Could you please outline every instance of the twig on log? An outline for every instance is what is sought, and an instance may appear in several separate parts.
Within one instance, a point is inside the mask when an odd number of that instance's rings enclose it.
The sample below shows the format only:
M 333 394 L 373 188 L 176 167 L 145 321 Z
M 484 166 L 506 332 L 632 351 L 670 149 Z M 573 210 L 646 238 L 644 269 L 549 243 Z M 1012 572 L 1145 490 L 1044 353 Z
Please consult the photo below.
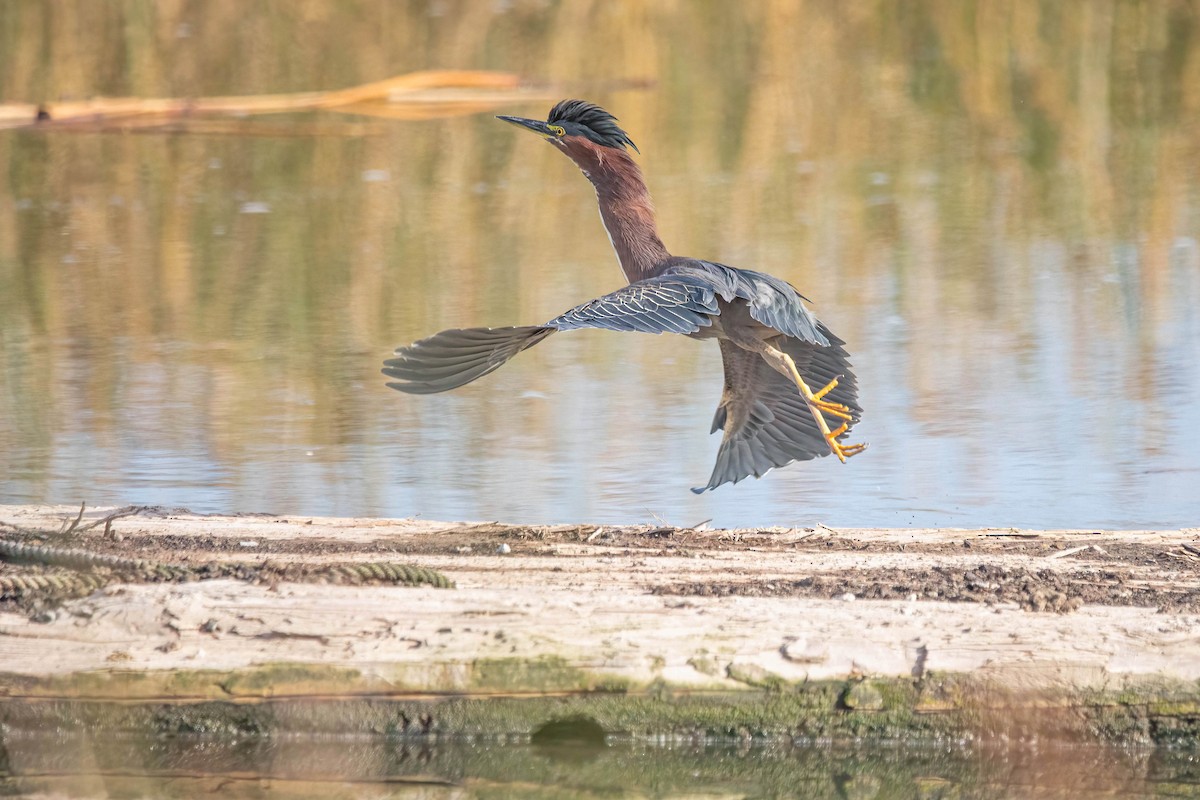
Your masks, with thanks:
M 1057 552 L 1045 557 L 1048 559 L 1055 559 L 1067 557 L 1088 550 L 1093 549 L 1104 555 L 1105 551 L 1094 545 L 1084 545 Z
M 133 516 L 140 513 L 144 510 L 145 506 L 126 506 L 115 511 L 105 517 L 78 528 L 79 532 L 87 531 L 104 524 L 104 534 L 108 536 L 111 532 L 111 525 L 113 521 L 125 517 Z
M 84 500 L 81 504 L 78 514 L 74 520 L 69 526 L 67 520 L 64 520 L 63 524 L 59 531 L 59 535 L 65 535 L 74 532 L 82 519 L 85 511 L 86 503 Z

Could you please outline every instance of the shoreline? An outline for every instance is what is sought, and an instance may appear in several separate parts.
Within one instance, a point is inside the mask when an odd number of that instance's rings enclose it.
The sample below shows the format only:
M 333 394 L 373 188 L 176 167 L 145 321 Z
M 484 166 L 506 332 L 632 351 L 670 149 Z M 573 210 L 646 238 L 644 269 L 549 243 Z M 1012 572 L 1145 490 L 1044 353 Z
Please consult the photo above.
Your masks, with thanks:
M 0 506 L 0 540 L 85 552 L 114 565 L 137 560 L 184 570 L 132 581 L 112 579 L 72 599 L 4 596 L 0 606 L 0 728 L 31 730 L 49 724 L 168 730 L 188 707 L 219 731 L 231 708 L 262 718 L 263 731 L 386 732 L 396 735 L 531 735 L 563 714 L 594 720 L 607 735 L 645 737 L 728 736 L 1008 740 L 1032 739 L 1152 745 L 1200 742 L 1200 604 L 1200 531 L 1100 531 L 804 529 L 696 530 L 649 526 L 532 526 L 399 520 L 197 515 L 142 509 L 102 522 L 118 509 L 88 509 L 72 534 L 56 533 L 79 512 L 65 507 Z M 411 565 L 449 578 L 454 588 L 401 585 L 385 565 Z M 68 567 L 23 564 L 0 560 L 0 576 L 70 574 Z

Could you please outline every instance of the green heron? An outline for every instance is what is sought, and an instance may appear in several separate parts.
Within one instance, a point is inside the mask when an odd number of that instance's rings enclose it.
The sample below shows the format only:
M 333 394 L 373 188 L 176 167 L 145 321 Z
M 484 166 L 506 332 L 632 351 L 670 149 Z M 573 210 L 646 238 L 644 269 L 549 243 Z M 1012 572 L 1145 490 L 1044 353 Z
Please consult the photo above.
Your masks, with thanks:
M 583 328 L 682 334 L 695 339 L 717 339 L 724 368 L 724 389 L 710 431 L 725 431 L 710 480 L 698 493 L 791 463 L 833 453 L 841 462 L 865 449 L 866 444 L 845 444 L 841 441 L 861 416 L 856 383 L 842 342 L 804 306 L 796 288 L 774 276 L 699 259 L 671 256 L 658 236 L 652 202 L 641 171 L 625 147 L 640 151 L 610 113 L 584 100 L 564 100 L 553 107 L 546 122 L 504 115 L 497 118 L 536 133 L 574 161 L 596 190 L 602 220 L 629 285 L 582 304 L 541 325 L 446 330 L 395 351 L 395 357 L 385 362 L 384 374 L 397 380 L 386 385 L 409 394 L 435 393 L 457 388 L 497 369 L 520 352 L 558 332 Z M 814 392 L 804 377 L 822 388 Z M 825 415 L 837 421 L 832 430 Z

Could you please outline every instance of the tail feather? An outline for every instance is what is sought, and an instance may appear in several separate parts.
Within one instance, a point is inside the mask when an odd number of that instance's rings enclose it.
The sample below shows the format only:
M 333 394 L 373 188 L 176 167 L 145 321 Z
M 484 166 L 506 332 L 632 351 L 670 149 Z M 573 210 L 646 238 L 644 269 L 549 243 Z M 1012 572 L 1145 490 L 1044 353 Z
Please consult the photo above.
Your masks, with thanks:
M 409 394 L 430 394 L 458 388 L 497 369 L 518 353 L 536 344 L 555 332 L 554 328 L 539 326 L 459 329 L 446 330 L 396 350 L 395 357 L 384 362 L 383 374 L 398 379 L 386 385 Z

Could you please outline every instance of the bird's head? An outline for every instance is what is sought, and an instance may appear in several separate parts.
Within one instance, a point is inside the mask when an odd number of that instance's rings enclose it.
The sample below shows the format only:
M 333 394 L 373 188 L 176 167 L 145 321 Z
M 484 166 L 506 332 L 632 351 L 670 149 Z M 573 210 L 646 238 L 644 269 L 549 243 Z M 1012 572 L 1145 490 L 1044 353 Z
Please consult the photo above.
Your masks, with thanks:
M 538 134 L 569 156 L 588 174 L 591 167 L 604 164 L 607 156 L 618 153 L 627 158 L 626 145 L 641 154 L 637 147 L 623 129 L 619 127 L 615 117 L 597 105 L 582 100 L 570 99 L 557 103 L 551 110 L 546 121 L 501 115 L 496 118 Z

